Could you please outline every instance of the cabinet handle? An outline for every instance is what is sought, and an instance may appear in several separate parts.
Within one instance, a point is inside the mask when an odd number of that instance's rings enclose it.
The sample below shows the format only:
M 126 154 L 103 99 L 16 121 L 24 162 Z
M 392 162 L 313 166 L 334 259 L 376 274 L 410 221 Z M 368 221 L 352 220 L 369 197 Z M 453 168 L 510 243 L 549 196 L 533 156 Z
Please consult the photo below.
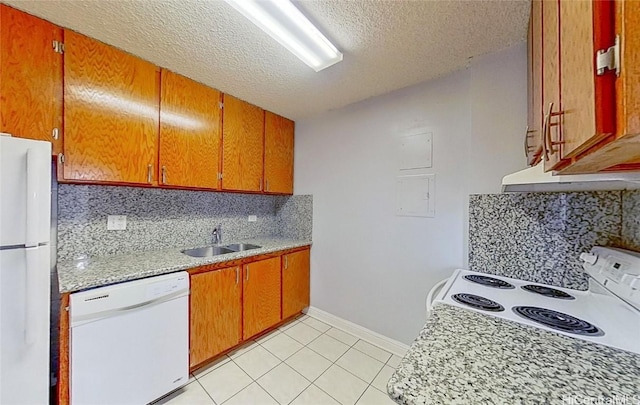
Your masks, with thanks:
M 536 132 L 538 131 L 534 130 L 530 130 L 528 126 L 527 125 L 525 132 L 524 145 L 525 157 L 529 158 L 528 157 L 529 151 L 531 149 L 528 143 L 528 139 Z
M 240 284 L 239 283 L 239 267 L 236 267 L 235 271 L 236 275 L 236 285 Z
M 166 166 L 162 166 L 162 182 L 163 184 L 167 184 L 167 183 Z
M 269 183 L 268 179 L 264 182 L 266 183 L 265 187 L 265 191 L 269 191 Z
M 288 256 L 285 255 L 284 257 L 285 261 L 285 269 L 288 269 Z
M 557 123 L 551 123 L 551 118 L 554 117 L 563 115 L 564 111 L 554 112 L 553 111 L 554 102 L 550 102 L 548 109 L 548 112 L 545 117 L 545 123 L 543 127 L 543 143 L 545 151 L 545 160 L 549 160 L 549 155 L 553 155 L 560 150 L 554 148 L 555 145 L 560 145 L 563 143 L 562 141 L 554 142 L 551 136 L 551 127 L 560 125 Z
M 59 138 L 59 129 L 57 128 L 53 128 L 52 133 L 52 137 L 54 140 L 58 140 Z
M 152 166 L 150 163 L 148 166 L 148 170 L 147 179 L 148 183 L 152 183 L 153 177 L 153 171 Z
M 246 277 L 247 282 L 249 279 L 249 265 L 247 265 L 246 268 L 247 272 Z

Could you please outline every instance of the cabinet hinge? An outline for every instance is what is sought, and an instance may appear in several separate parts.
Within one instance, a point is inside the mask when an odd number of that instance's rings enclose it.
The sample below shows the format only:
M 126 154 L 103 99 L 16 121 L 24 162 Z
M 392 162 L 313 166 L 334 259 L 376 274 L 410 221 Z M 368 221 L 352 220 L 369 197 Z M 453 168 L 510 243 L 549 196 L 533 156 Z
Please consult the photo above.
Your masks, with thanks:
M 63 153 L 60 153 L 58 156 L 58 162 L 62 164 L 65 162 L 65 157 Z
M 53 48 L 54 52 L 62 54 L 64 53 L 64 43 L 61 42 L 56 40 L 53 40 Z
M 219 102 L 219 109 L 223 109 L 224 108 L 224 104 L 223 102 Z
M 603 75 L 608 71 L 615 71 L 617 77 L 620 73 L 620 39 L 619 35 L 616 35 L 615 41 L 614 45 L 605 50 L 606 49 L 601 49 L 596 52 L 596 75 L 600 76 Z

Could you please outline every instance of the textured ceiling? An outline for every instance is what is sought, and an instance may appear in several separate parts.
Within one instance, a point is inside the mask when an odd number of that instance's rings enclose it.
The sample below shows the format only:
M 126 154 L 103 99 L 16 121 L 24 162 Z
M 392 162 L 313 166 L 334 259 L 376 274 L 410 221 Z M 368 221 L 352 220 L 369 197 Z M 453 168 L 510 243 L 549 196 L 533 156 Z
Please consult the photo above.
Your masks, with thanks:
M 344 61 L 318 73 L 314 71 L 225 3 L 218 0 L 2 0 L 16 7 L 130 52 L 154 63 L 293 119 L 299 119 L 434 78 L 466 66 L 470 57 L 501 49 L 525 39 L 529 6 L 528 0 L 405 1 L 347 0 L 302 0 L 295 3 L 344 54 Z

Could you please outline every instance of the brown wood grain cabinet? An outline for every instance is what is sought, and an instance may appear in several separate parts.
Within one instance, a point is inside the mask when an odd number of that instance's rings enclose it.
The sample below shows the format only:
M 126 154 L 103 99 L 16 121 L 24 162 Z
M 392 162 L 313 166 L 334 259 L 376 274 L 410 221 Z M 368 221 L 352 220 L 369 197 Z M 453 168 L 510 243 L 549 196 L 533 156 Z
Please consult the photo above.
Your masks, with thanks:
M 525 136 L 525 153 L 528 165 L 535 165 L 540 161 L 542 153 L 542 61 L 541 39 L 542 21 L 541 17 L 542 7 L 542 0 L 533 0 L 531 3 L 531 16 L 528 29 L 528 109 L 527 126 Z
M 640 35 L 637 29 L 630 28 L 640 21 L 640 6 L 634 2 L 605 0 L 601 1 L 592 0 L 588 1 L 554 0 L 542 2 L 542 35 L 538 42 L 534 31 L 528 45 L 542 48 L 543 126 L 542 124 L 545 169 L 564 174 L 593 173 L 608 170 L 640 170 L 640 125 L 634 124 L 640 116 L 640 105 L 638 101 L 640 69 L 637 64 Z M 597 63 L 599 52 L 605 52 L 619 42 L 618 72 L 614 69 L 599 69 Z M 536 18 L 532 12 L 531 22 Z
M 223 126 L 222 189 L 228 190 L 256 192 L 262 191 L 264 140 L 264 110 L 258 107 L 230 95 L 224 93 Z
M 310 249 L 303 250 L 287 254 L 282 256 L 282 318 L 286 319 L 300 312 L 310 304 Z
M 560 137 L 560 129 L 554 112 L 561 108 L 560 99 L 560 65 L 559 42 L 560 38 L 559 31 L 559 1 L 548 1 L 536 0 L 541 6 L 541 23 L 542 33 L 540 39 L 542 43 L 540 51 L 544 63 L 542 67 L 542 101 L 538 109 L 542 118 L 541 137 L 544 141 L 542 150 L 545 170 L 554 170 L 564 163 L 561 156 L 564 149 Z
M 191 275 L 190 316 L 190 367 L 196 366 L 238 344 L 242 338 L 242 289 L 241 270 L 239 266 Z
M 157 169 L 159 114 L 159 67 L 120 50 L 72 31 L 65 29 L 64 76 L 64 117 L 65 127 L 63 180 L 141 184 L 158 184 Z
M 219 91 L 167 70 L 163 69 L 161 75 L 159 163 L 159 180 L 162 185 L 214 189 L 219 188 L 219 169 L 221 137 L 221 95 Z
M 281 319 L 281 257 L 275 257 L 268 259 L 254 262 L 243 265 L 243 339 L 247 339 L 278 323 Z
M 265 148 L 264 169 L 265 191 L 269 193 L 293 194 L 293 175 L 294 153 L 294 122 L 276 114 L 267 111 L 265 114 Z
M 52 151 L 54 155 L 61 152 L 63 131 L 62 123 L 62 57 L 61 48 L 54 49 L 53 43 L 62 44 L 62 29 L 46 21 L 0 3 L 0 131 L 19 137 L 48 141 L 52 142 Z

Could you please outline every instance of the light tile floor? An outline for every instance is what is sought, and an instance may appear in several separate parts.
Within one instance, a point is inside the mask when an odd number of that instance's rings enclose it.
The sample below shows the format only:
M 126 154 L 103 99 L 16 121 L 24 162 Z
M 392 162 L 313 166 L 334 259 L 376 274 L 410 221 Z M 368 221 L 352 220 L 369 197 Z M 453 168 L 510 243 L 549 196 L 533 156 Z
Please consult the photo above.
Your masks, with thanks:
M 194 373 L 188 385 L 158 401 L 153 405 L 226 405 L 267 404 L 320 405 L 329 404 L 354 405 L 395 405 L 386 393 L 386 384 L 400 361 L 399 357 L 339 329 L 335 328 L 307 315 L 302 316 L 222 357 L 212 364 Z

